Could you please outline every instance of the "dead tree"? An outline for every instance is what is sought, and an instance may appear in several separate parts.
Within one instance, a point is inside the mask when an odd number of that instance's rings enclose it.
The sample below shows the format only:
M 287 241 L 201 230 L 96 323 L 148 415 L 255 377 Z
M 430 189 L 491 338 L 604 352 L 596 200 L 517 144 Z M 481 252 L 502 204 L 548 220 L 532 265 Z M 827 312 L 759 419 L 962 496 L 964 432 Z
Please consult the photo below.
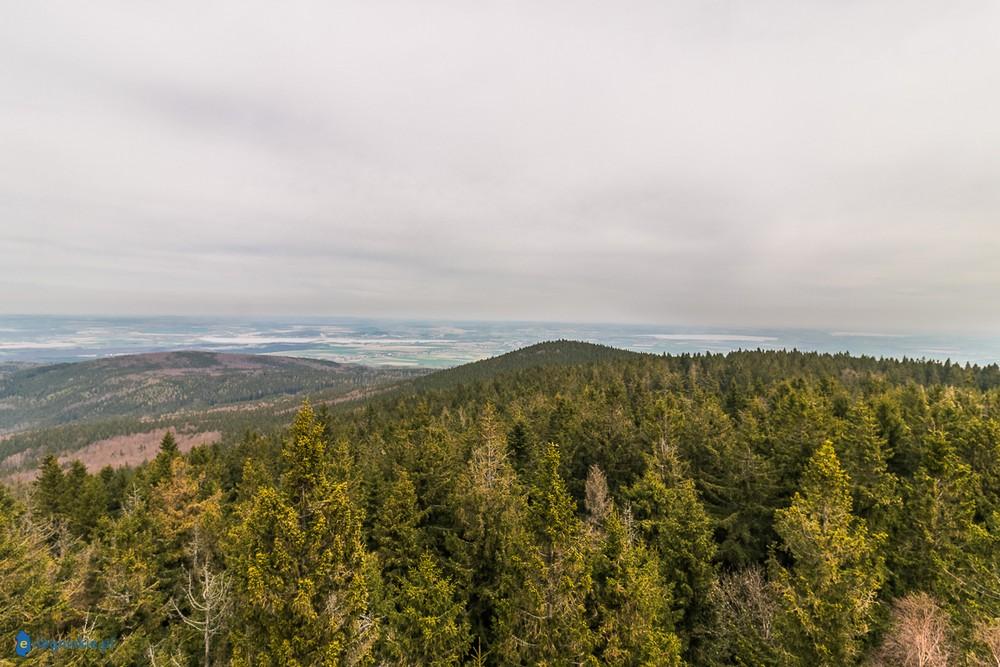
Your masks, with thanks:
M 175 600 L 171 599 L 171 604 L 175 613 L 190 627 L 200 634 L 203 640 L 204 664 L 208 667 L 210 663 L 212 637 L 225 628 L 231 604 L 230 590 L 232 585 L 224 572 L 214 572 L 206 560 L 199 564 L 196 551 L 193 570 L 187 570 L 187 583 L 183 591 L 190 611 L 186 613 L 180 609 Z
M 979 664 L 985 667 L 1000 667 L 1000 619 L 996 619 L 991 621 L 982 621 L 978 623 L 975 630 L 974 637 L 978 643 L 984 647 L 989 652 L 987 656 L 979 658 Z
M 955 652 L 951 642 L 951 632 L 948 616 L 933 597 L 923 592 L 907 594 L 895 602 L 893 612 L 893 624 L 885 639 L 878 656 L 883 664 L 896 665 L 903 667 L 947 667 L 951 662 Z

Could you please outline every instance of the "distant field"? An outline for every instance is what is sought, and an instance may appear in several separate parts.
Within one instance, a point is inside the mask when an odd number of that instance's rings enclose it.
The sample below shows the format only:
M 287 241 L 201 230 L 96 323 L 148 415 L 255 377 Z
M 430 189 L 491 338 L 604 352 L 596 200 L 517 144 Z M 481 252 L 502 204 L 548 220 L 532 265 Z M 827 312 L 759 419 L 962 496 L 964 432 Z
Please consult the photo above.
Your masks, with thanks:
M 0 315 L 0 374 L 5 362 L 56 363 L 182 349 L 216 352 L 313 358 L 374 367 L 450 368 L 526 347 L 539 342 L 564 339 L 592 342 L 632 351 L 673 354 L 761 349 L 793 349 L 859 355 L 922 358 L 989 364 L 1000 360 L 1000 338 L 988 335 L 944 335 L 892 330 L 816 330 L 785 328 L 724 328 L 639 324 L 471 321 L 325 317 L 250 319 L 170 317 L 93 317 Z

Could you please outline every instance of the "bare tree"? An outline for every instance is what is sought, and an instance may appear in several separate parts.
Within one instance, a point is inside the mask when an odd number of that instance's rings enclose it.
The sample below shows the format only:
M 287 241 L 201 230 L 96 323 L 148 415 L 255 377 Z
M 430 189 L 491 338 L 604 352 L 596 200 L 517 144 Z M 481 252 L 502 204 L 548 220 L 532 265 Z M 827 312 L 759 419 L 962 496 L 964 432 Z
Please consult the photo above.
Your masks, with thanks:
M 925 592 L 907 594 L 894 603 L 891 626 L 875 659 L 883 664 L 905 667 L 947 667 L 955 654 L 951 641 L 951 632 L 948 616 L 933 597 Z
M 190 612 L 184 613 L 173 598 L 170 602 L 174 611 L 184 622 L 202 636 L 204 653 L 204 665 L 209 666 L 210 662 L 212 637 L 219 633 L 225 627 L 231 606 L 230 581 L 224 572 L 214 572 L 206 559 L 199 563 L 197 551 L 195 551 L 193 570 L 187 570 L 187 583 L 183 589 Z
M 974 636 L 975 640 L 986 649 L 987 656 L 977 658 L 977 663 L 983 667 L 1000 667 L 1000 619 L 993 619 L 989 621 L 982 621 L 977 624 L 975 629 Z
M 774 623 L 778 608 L 778 602 L 762 567 L 753 565 L 739 571 L 721 574 L 712 592 L 712 597 L 720 615 L 720 622 L 724 629 L 733 636 L 756 637 L 763 644 L 768 644 L 774 639 Z
M 146 655 L 146 659 L 150 667 L 160 667 L 159 659 L 163 655 L 155 645 L 151 644 L 147 646 Z M 166 658 L 169 658 L 169 663 L 170 667 L 182 667 L 184 658 L 177 651 L 167 654 Z
M 585 487 L 585 506 L 588 513 L 588 520 L 592 526 L 601 525 L 612 507 L 612 501 L 609 495 L 606 477 L 598 465 L 594 464 L 589 469 Z

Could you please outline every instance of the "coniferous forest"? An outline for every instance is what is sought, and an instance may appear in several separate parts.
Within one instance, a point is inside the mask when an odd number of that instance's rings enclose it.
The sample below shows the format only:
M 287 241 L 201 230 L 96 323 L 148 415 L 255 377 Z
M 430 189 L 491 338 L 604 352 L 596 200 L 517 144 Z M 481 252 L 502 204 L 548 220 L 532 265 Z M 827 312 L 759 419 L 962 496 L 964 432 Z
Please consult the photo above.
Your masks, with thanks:
M 168 433 L 155 460 L 137 469 L 88 470 L 45 457 L 32 483 L 0 488 L 0 635 L 115 640 L 106 651 L 33 651 L 25 664 L 190 665 L 607 665 L 968 666 L 1000 664 L 1000 368 L 795 352 L 736 352 L 725 355 L 655 356 L 560 340 L 406 382 L 389 392 L 352 403 L 303 405 L 282 429 L 254 431 L 182 454 Z

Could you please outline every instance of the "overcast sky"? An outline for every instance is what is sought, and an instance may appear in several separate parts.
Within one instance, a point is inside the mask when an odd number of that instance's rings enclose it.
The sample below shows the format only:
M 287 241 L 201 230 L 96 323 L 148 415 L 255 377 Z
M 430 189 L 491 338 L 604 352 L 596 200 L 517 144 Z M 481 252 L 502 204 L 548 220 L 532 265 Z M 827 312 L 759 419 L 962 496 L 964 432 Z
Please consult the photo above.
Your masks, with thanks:
M 0 311 L 10 313 L 375 315 L 724 325 L 988 331 L 1000 324 L 1000 10 L 998 2 L 746 1 L 306 2 L 13 1 L 4 4 L 0 37 Z

